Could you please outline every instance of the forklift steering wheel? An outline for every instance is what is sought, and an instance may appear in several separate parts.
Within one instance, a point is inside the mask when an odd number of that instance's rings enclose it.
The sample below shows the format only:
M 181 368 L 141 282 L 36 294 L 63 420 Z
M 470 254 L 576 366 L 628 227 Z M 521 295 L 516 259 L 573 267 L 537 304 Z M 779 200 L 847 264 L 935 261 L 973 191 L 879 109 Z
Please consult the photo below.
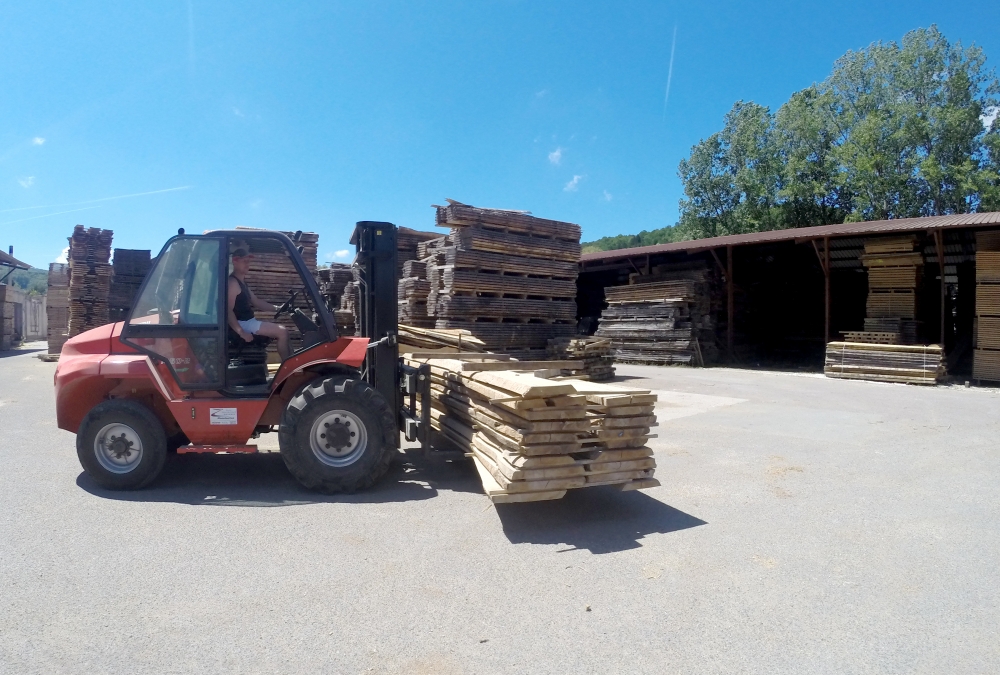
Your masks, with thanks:
M 289 290 L 289 297 L 276 311 L 273 318 L 276 320 L 285 312 L 291 313 L 294 309 L 295 301 L 297 295 L 297 291 Z

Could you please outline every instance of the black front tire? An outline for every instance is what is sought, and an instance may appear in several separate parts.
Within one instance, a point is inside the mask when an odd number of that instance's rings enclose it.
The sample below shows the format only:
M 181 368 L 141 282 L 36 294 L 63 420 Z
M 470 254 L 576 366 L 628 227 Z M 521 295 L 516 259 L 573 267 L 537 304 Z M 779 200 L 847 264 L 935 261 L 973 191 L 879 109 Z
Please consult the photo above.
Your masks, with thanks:
M 103 488 L 114 490 L 133 490 L 145 487 L 157 477 L 163 468 L 167 454 L 167 440 L 163 427 L 155 415 L 146 407 L 134 401 L 121 399 L 103 401 L 93 408 L 83 419 L 77 435 L 77 450 L 79 461 L 88 475 Z
M 385 399 L 363 380 L 334 376 L 315 381 L 301 390 L 288 402 L 278 431 L 281 454 L 288 469 L 297 480 L 308 488 L 328 493 L 349 493 L 370 487 L 387 471 L 396 453 L 396 427 L 392 413 Z M 325 451 L 316 436 L 324 422 L 328 428 L 333 423 L 344 435 L 344 446 L 340 456 L 333 450 Z M 364 442 L 349 440 L 347 434 L 352 438 L 363 438 Z

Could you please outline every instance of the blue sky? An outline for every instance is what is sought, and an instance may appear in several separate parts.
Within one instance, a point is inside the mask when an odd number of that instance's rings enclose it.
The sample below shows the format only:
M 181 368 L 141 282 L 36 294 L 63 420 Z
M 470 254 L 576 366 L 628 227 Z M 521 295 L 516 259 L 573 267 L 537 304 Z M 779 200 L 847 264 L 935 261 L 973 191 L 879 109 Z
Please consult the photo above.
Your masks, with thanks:
M 241 225 L 319 231 L 322 260 L 346 259 L 347 240 L 356 220 L 385 220 L 420 229 L 434 229 L 431 205 L 452 198 L 477 205 L 531 210 L 535 215 L 581 223 L 585 240 L 674 224 L 682 192 L 675 170 L 692 145 L 720 128 L 724 114 L 738 98 L 778 107 L 791 93 L 827 76 L 836 57 L 877 40 L 899 40 L 907 30 L 936 23 L 949 39 L 983 46 L 992 66 L 1000 60 L 1000 3 L 922 2 L 761 3 L 579 2 L 293 2 L 149 0 L 139 3 L 78 0 L 72 3 L 1 3 L 0 8 L 0 244 L 31 265 L 43 267 L 58 256 L 75 223 L 114 229 L 116 247 L 157 249 L 180 226 L 192 231 Z

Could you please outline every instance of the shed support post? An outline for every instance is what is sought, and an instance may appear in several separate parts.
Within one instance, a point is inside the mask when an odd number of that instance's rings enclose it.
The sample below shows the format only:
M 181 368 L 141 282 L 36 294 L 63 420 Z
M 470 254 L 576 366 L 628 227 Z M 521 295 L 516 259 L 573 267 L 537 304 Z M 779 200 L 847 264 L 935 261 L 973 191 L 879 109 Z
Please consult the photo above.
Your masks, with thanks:
M 830 246 L 829 237 L 824 237 L 824 257 L 823 266 L 825 287 L 824 288 L 825 312 L 825 328 L 824 337 L 826 345 L 830 342 L 831 326 L 831 280 L 830 257 Z
M 939 267 L 940 277 L 940 343 L 943 351 L 945 346 L 946 324 L 946 314 L 945 310 L 946 300 L 945 268 L 944 261 L 943 235 L 941 229 L 935 229 L 933 232 Z
M 727 347 L 730 360 L 735 361 L 733 352 L 734 348 L 734 296 L 733 273 L 733 250 L 731 245 L 726 247 L 727 253 L 727 270 L 726 274 L 727 294 Z

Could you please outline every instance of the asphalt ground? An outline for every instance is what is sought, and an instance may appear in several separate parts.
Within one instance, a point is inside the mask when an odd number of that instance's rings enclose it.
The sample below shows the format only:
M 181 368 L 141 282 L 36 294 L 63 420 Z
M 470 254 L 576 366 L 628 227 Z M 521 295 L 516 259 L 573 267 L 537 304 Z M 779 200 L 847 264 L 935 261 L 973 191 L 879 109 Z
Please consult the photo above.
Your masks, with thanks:
M 72 435 L 55 427 L 52 377 L 55 367 L 24 352 L 0 355 L 0 673 L 307 673 L 997 673 L 1000 655 L 1000 391 L 958 386 L 928 388 L 824 379 L 820 376 L 730 369 L 619 367 L 620 381 L 657 390 L 661 424 L 654 445 L 662 487 L 628 494 L 601 487 L 572 491 L 561 501 L 495 507 L 482 495 L 473 467 L 404 457 L 374 490 L 351 496 L 329 497 L 306 492 L 289 476 L 278 455 L 174 457 L 153 487 L 133 494 L 102 491 L 80 471 Z

